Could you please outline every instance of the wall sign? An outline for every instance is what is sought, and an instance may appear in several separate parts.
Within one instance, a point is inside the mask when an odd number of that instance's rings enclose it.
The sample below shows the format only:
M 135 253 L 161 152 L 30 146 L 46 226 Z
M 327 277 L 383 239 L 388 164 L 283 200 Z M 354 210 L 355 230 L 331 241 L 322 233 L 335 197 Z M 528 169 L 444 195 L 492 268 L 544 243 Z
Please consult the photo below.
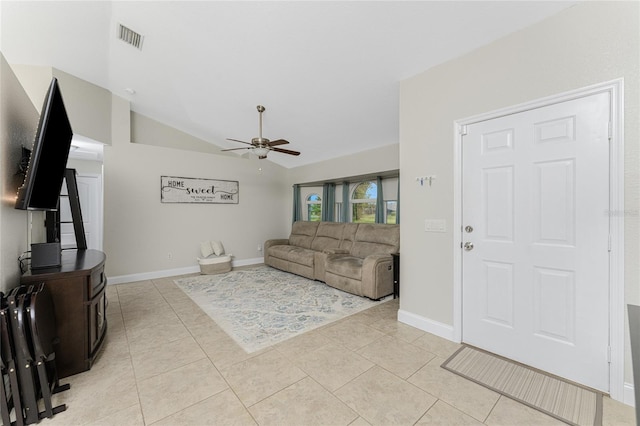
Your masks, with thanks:
M 239 185 L 238 181 L 217 180 L 166 176 L 161 176 L 161 203 L 204 203 L 227 204 L 238 204 L 239 196 Z

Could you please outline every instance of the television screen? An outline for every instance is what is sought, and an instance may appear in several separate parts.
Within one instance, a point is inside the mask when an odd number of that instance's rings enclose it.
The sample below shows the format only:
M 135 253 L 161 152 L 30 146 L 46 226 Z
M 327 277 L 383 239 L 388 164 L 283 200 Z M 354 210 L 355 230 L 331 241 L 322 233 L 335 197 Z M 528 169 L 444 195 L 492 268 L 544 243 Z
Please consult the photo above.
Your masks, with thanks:
M 23 185 L 19 188 L 15 208 L 25 210 L 54 210 L 58 208 L 59 197 L 62 185 L 73 134 L 56 77 L 52 80 L 45 98 L 30 158 Z

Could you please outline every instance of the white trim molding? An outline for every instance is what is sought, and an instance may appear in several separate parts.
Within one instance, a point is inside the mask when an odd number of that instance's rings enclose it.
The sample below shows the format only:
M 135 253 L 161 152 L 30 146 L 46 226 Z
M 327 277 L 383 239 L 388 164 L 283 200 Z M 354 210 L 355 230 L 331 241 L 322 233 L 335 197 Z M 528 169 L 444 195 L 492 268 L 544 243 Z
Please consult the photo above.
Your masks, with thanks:
M 597 94 L 605 92 L 610 94 L 610 216 L 610 226 L 611 248 L 609 260 L 609 345 L 611 350 L 609 392 L 612 399 L 627 403 L 633 399 L 633 386 L 624 382 L 625 321 L 624 284 L 624 113 L 624 82 L 622 78 L 570 91 L 455 121 L 453 130 L 454 138 L 454 169 L 453 274 L 454 283 L 453 294 L 453 317 L 452 340 L 459 342 L 463 340 L 462 319 L 462 253 L 460 245 L 462 238 L 462 138 L 467 126 L 476 123 Z
M 455 341 L 454 336 L 454 328 L 450 325 L 438 322 L 409 312 L 401 309 L 398 312 L 398 321 L 411 326 L 446 339 L 451 341 Z
M 623 396 L 622 402 L 627 405 L 634 407 L 635 403 L 634 384 L 630 383 L 624 383 Z
M 108 285 L 130 283 L 147 280 L 179 276 L 189 274 L 199 273 L 200 269 L 198 265 L 193 265 L 193 266 L 171 269 L 132 274 L 108 277 Z M 248 266 L 251 265 L 264 263 L 264 257 L 256 258 L 237 260 L 232 260 L 232 267 Z

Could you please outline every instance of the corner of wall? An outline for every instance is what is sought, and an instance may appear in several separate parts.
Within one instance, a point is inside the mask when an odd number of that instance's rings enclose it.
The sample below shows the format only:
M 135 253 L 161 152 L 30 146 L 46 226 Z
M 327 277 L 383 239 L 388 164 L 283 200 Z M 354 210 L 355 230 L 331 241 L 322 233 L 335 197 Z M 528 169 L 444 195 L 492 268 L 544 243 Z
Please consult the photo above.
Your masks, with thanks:
M 18 285 L 21 273 L 18 263 L 18 257 L 27 249 L 27 212 L 14 209 L 16 191 L 22 182 L 20 176 L 16 175 L 17 168 L 21 155 L 21 146 L 31 146 L 33 140 L 38 119 L 38 114 L 27 94 L 9 65 L 0 52 L 0 187 L 2 191 L 0 201 L 0 290 L 5 291 Z

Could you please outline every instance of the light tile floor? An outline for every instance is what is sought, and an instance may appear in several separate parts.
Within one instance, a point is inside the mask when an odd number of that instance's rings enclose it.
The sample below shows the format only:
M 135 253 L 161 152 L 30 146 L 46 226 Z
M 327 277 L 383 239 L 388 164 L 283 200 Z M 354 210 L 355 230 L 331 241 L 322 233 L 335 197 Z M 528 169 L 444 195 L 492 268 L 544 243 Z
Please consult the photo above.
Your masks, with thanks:
M 258 352 L 247 354 L 168 278 L 108 287 L 108 332 L 103 351 L 91 371 L 61 380 L 72 385 L 70 390 L 55 396 L 56 404 L 67 403 L 68 410 L 42 422 L 46 425 L 312 425 L 552 425 L 562 423 L 438 367 L 459 345 L 397 322 L 398 300 L 390 301 Z M 633 408 L 605 398 L 604 425 L 635 425 Z

